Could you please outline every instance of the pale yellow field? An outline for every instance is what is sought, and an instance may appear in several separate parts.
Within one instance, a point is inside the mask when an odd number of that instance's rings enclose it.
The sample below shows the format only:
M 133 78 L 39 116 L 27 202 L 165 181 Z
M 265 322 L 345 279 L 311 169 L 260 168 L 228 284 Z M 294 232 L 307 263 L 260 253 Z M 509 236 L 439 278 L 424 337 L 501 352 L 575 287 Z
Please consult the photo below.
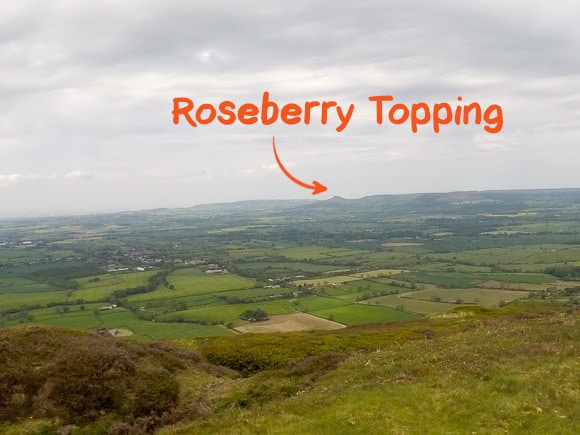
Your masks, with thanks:
M 402 273 L 409 272 L 408 270 L 396 269 L 377 269 L 379 270 L 366 271 L 351 275 L 362 279 L 371 278 L 383 277 L 397 275 Z
M 309 287 L 314 287 L 327 285 L 340 284 L 347 282 L 370 278 L 387 277 L 396 275 L 407 272 L 409 270 L 395 269 L 378 269 L 376 270 L 366 271 L 349 275 L 343 275 L 313 279 L 308 279 L 293 281 L 292 284 L 296 286 L 305 285 Z
M 304 313 L 271 316 L 269 320 L 249 324 L 235 328 L 238 331 L 244 333 L 264 333 L 283 332 L 300 331 L 323 330 L 328 330 L 343 329 L 345 325 Z
M 346 282 L 360 280 L 360 277 L 345 275 L 329 277 L 314 279 L 308 279 L 293 281 L 293 285 L 297 286 L 304 285 L 311 287 L 326 285 L 339 284 Z
M 532 216 L 534 216 L 538 213 L 534 212 L 520 212 L 516 213 L 509 213 L 505 214 L 497 213 L 488 213 L 482 214 L 482 216 L 489 217 L 509 217 L 514 218 Z

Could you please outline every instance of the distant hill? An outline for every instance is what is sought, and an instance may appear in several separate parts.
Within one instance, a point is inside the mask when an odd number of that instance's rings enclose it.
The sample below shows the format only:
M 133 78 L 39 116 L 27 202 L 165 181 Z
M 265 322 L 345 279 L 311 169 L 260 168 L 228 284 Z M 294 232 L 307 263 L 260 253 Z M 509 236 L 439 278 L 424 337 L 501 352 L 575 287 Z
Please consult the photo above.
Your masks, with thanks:
M 515 213 L 538 208 L 559 208 L 578 207 L 580 203 L 580 189 L 547 189 L 539 190 L 472 191 L 441 193 L 426 193 L 391 195 L 389 194 L 368 196 L 358 199 L 347 199 L 337 196 L 324 200 L 266 200 L 200 205 L 185 209 L 174 209 L 173 213 L 199 213 L 203 214 L 236 213 L 250 214 L 257 213 L 302 213 L 306 215 L 324 215 L 330 213 L 378 213 L 390 215 L 397 215 L 415 212 L 427 213 L 462 214 L 495 213 Z M 159 213 L 157 209 L 151 213 Z

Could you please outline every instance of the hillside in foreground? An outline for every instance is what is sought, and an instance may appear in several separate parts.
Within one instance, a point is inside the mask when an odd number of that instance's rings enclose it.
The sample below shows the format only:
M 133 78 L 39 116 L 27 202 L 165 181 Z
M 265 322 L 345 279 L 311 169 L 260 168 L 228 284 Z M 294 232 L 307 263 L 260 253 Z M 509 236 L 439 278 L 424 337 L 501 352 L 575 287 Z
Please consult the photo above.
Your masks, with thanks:
M 579 310 L 574 308 L 517 305 L 500 308 L 457 307 L 454 311 L 420 320 L 347 328 L 330 332 L 271 334 L 185 339 L 173 344 L 168 342 L 138 343 L 95 333 L 36 326 L 0 330 L 0 432 L 13 434 L 100 433 L 120 434 L 158 432 L 163 434 L 216 433 L 366 433 L 577 433 L 580 429 Z

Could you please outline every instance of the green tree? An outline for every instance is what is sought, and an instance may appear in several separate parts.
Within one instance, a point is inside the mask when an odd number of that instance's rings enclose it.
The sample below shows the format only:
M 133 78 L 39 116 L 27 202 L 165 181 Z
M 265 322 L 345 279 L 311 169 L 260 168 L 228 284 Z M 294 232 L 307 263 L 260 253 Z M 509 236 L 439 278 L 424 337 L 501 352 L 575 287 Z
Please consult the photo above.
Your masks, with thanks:
M 269 318 L 268 313 L 264 310 L 260 308 L 255 308 L 257 309 L 253 309 L 247 310 L 241 314 L 240 319 L 253 322 L 257 321 L 261 321 L 268 320 Z

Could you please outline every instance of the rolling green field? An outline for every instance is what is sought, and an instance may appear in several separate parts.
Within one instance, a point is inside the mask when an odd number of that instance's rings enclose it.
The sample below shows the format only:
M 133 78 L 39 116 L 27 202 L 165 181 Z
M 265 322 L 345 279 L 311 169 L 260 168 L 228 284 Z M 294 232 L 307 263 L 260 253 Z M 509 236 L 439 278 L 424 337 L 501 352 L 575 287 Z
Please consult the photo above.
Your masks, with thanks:
M 487 307 L 497 305 L 502 301 L 506 302 L 520 298 L 524 298 L 528 296 L 528 292 L 521 291 L 471 288 L 472 289 L 431 289 L 408 292 L 401 296 L 401 299 L 408 298 L 412 299 L 431 300 L 436 299 L 448 303 L 466 303 L 475 304 Z
M 398 308 L 404 311 L 427 315 L 436 313 L 445 312 L 450 310 L 450 306 L 448 303 L 438 302 L 427 300 L 417 299 L 406 297 L 402 297 L 398 295 L 388 295 L 369 299 L 361 302 L 362 304 L 377 305 L 381 305 L 393 308 Z
M 63 303 L 67 301 L 68 297 L 66 291 L 63 290 L 43 291 L 37 292 L 24 292 L 4 293 L 0 295 L 0 310 L 4 310 L 15 309 L 19 307 L 24 307 L 38 305 L 43 305 L 54 302 L 59 303 Z
M 297 312 L 296 308 L 290 300 L 275 300 L 257 304 L 226 304 L 180 311 L 173 313 L 168 313 L 161 315 L 157 318 L 159 322 L 173 322 L 177 321 L 182 322 L 208 323 L 223 324 L 232 323 L 236 326 L 248 323 L 240 320 L 240 316 L 244 311 L 258 308 L 262 308 L 270 315 L 287 314 Z
M 163 323 L 140 320 L 129 310 L 122 308 L 116 308 L 112 310 L 97 311 L 103 304 L 87 304 L 82 311 L 76 308 L 72 311 L 57 313 L 55 307 L 30 311 L 35 316 L 36 322 L 47 325 L 86 330 L 109 330 L 119 328 L 127 329 L 132 332 L 131 338 L 139 340 L 157 340 L 169 337 L 176 338 L 184 338 L 196 336 L 231 335 L 232 331 L 220 325 L 203 325 L 195 323 Z
M 287 258 L 294 260 L 317 260 L 358 255 L 367 253 L 366 251 L 344 248 L 333 248 L 311 247 L 291 247 L 283 250 L 283 255 Z
M 83 299 L 89 301 L 97 301 L 105 299 L 116 290 L 120 290 L 142 286 L 146 285 L 148 278 L 155 272 L 151 271 L 142 271 L 144 272 L 121 273 L 107 274 L 89 277 L 81 278 L 76 281 L 80 284 L 79 289 L 74 291 L 71 297 L 75 299 Z
M 482 279 L 487 279 L 510 283 L 535 284 L 540 284 L 555 283 L 559 280 L 557 278 L 551 275 L 544 274 L 508 273 L 478 273 L 477 276 Z
M 349 297 L 354 294 L 361 295 L 365 294 L 398 293 L 409 290 L 401 287 L 397 287 L 389 284 L 393 282 L 391 279 L 379 278 L 375 280 L 362 279 L 349 281 L 337 286 L 325 286 L 320 290 L 325 294 L 341 298 Z
M 420 315 L 391 309 L 386 307 L 363 305 L 357 304 L 338 306 L 333 308 L 320 310 L 311 313 L 311 314 L 349 326 L 371 323 L 380 323 L 396 321 L 401 321 L 417 319 L 421 317 Z
M 255 287 L 255 281 L 250 279 L 231 274 L 206 274 L 195 268 L 177 270 L 169 276 L 169 282 L 176 288 L 159 287 L 155 291 L 130 297 L 129 300 L 135 303 L 141 303 L 152 300 L 165 299 L 172 299 L 194 295 L 213 293 L 232 290 L 245 289 L 249 289 Z
M 509 265 L 552 263 L 560 262 L 575 261 L 580 254 L 580 248 L 573 246 L 561 244 L 543 244 L 541 245 L 515 246 L 498 248 L 481 249 L 470 251 L 461 251 L 451 254 L 431 254 L 428 256 L 441 260 L 453 260 L 453 258 L 461 258 L 462 261 L 470 262 L 475 264 L 484 265 L 490 263 L 498 263 Z
M 349 305 L 349 302 L 340 299 L 327 297 L 319 296 L 314 295 L 298 299 L 296 302 L 296 307 L 301 311 L 306 312 L 312 314 L 316 314 L 316 311 L 327 309 L 330 309 L 335 307 Z
M 33 293 L 47 291 L 52 291 L 56 289 L 48 285 L 39 283 L 31 280 L 19 277 L 13 277 L 11 278 L 6 278 L 0 279 L 0 293 Z

